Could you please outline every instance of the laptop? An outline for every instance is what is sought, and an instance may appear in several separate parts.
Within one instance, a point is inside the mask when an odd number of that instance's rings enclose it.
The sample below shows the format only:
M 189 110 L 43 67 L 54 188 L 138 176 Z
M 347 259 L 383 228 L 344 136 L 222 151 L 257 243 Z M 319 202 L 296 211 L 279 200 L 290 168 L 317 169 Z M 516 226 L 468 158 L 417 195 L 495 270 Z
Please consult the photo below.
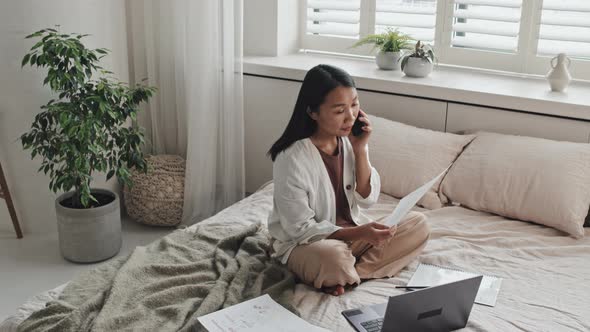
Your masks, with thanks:
M 462 328 L 466 325 L 483 276 L 475 277 L 441 285 L 413 291 L 403 294 L 389 297 L 388 302 L 357 309 L 346 310 L 341 313 L 358 332 L 431 331 L 450 331 Z

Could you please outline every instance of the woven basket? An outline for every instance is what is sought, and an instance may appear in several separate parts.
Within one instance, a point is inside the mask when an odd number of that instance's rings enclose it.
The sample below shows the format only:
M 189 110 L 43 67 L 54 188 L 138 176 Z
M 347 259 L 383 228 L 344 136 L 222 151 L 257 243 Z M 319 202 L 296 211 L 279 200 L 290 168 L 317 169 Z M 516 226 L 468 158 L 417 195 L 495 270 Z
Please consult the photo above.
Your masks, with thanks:
M 145 158 L 147 162 L 148 172 L 144 173 L 132 170 L 131 178 L 134 185 L 130 188 L 125 185 L 124 192 L 124 197 L 125 205 L 128 215 L 137 222 L 149 225 L 160 226 L 173 226 L 181 223 L 183 208 L 185 169 L 185 161 L 181 157 L 173 155 L 147 155 Z

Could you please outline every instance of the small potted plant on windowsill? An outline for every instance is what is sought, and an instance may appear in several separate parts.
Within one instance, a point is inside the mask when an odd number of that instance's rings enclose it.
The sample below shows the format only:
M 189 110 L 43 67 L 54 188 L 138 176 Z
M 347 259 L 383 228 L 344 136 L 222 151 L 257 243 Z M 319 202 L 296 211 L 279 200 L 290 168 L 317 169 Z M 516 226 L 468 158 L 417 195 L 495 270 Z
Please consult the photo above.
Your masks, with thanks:
M 39 170 L 50 176 L 49 188 L 54 192 L 64 192 L 55 201 L 60 249 L 63 257 L 71 261 L 88 263 L 104 260 L 115 255 L 121 247 L 121 228 L 119 199 L 116 193 L 109 190 L 92 188 L 91 183 L 96 172 L 105 172 L 107 180 L 115 175 L 121 184 L 131 185 L 130 168 L 146 171 L 146 163 L 141 148 L 143 141 L 142 128 L 128 123 L 136 119 L 139 104 L 148 100 L 155 90 L 151 87 L 139 85 L 131 87 L 111 77 L 111 72 L 102 69 L 98 64 L 100 59 L 109 52 L 105 49 L 90 49 L 85 47 L 81 41 L 86 35 L 61 33 L 54 29 L 43 29 L 25 38 L 41 38 L 22 59 L 22 66 L 28 65 L 47 69 L 45 81 L 56 97 L 41 107 L 42 111 L 36 115 L 30 131 L 20 137 L 23 147 L 31 150 L 31 157 L 42 156 L 42 162 Z
M 357 42 L 351 47 L 358 47 L 364 45 L 374 45 L 373 50 L 378 47 L 379 51 L 376 57 L 376 63 L 379 68 L 383 70 L 395 70 L 399 69 L 399 60 L 404 49 L 410 49 L 411 47 L 410 43 L 411 37 L 398 31 L 397 29 L 388 28 L 385 33 L 368 35 Z
M 401 67 L 406 76 L 413 77 L 425 77 L 429 75 L 433 68 L 433 65 L 436 59 L 435 54 L 433 49 L 430 45 L 421 43 L 419 40 L 416 44 L 413 52 L 409 54 L 404 55 L 401 59 Z

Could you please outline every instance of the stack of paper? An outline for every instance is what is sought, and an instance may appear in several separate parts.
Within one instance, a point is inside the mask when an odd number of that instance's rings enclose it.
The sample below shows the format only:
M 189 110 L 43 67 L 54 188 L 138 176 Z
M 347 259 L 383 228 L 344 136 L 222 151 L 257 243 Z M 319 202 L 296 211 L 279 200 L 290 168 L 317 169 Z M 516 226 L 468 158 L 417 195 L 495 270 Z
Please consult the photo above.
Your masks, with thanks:
M 289 311 L 274 301 L 268 294 L 246 301 L 219 311 L 202 316 L 198 318 L 199 322 L 210 332 L 233 332 L 242 331 L 273 332 L 277 331 L 294 332 L 302 331 L 323 332 L 330 331 L 310 324 Z
M 420 263 L 420 264 L 407 285 L 408 287 L 415 286 L 435 286 L 466 279 L 477 276 L 482 275 L 477 273 L 468 272 L 450 268 L 446 268 L 428 264 Z M 475 301 L 477 303 L 491 306 L 495 305 L 502 281 L 502 279 L 494 276 L 483 275 L 483 277 Z

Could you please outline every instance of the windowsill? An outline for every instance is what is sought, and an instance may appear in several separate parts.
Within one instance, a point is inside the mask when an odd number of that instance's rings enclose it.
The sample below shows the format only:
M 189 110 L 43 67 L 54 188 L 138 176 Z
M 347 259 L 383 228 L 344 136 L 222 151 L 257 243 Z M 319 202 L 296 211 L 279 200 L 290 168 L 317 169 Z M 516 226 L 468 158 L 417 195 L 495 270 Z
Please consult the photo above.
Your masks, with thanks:
M 402 71 L 387 71 L 379 70 L 373 60 L 355 59 L 328 55 L 300 53 L 276 57 L 245 56 L 243 73 L 302 81 L 307 70 L 320 63 L 330 64 L 342 68 L 353 76 L 358 88 L 375 91 L 455 102 L 524 111 L 534 113 L 579 119 L 590 120 L 590 83 L 573 81 L 564 93 L 550 91 L 549 85 L 544 78 L 527 77 L 481 72 L 468 69 L 438 66 L 427 78 L 415 78 L 405 77 Z

